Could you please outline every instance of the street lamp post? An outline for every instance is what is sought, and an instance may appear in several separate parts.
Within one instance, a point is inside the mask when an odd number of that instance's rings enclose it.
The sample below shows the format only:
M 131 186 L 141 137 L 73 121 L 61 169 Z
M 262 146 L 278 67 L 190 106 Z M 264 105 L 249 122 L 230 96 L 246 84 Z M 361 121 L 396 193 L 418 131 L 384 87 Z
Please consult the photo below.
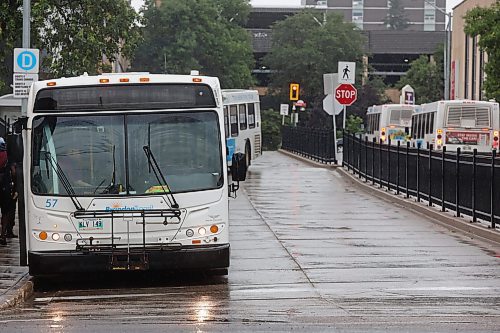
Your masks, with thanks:
M 444 92 L 444 99 L 449 101 L 450 97 L 450 83 L 451 61 L 451 30 L 452 12 L 447 13 L 446 11 L 438 7 L 433 3 L 427 0 L 425 0 L 425 4 L 426 3 L 445 15 L 448 20 L 446 27 L 446 34 L 444 54 L 444 79 L 445 83 Z
M 31 44 L 30 39 L 30 29 L 31 7 L 31 0 L 23 0 L 23 21 L 22 40 L 22 44 L 23 48 L 30 48 Z M 24 116 L 28 115 L 27 114 L 27 98 L 22 98 L 21 103 L 22 108 L 21 109 L 21 114 Z

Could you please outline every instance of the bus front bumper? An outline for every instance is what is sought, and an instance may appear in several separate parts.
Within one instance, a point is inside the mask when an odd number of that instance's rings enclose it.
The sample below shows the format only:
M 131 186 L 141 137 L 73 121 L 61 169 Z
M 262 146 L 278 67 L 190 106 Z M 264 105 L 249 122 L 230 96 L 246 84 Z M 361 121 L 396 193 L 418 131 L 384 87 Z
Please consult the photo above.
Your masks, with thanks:
M 146 249 L 142 251 L 134 251 L 129 260 L 126 253 L 117 251 L 113 253 L 109 252 L 55 251 L 32 251 L 28 252 L 29 268 L 29 273 L 34 276 L 90 272 L 100 272 L 118 270 L 140 270 L 163 271 L 190 270 L 188 269 L 204 270 L 223 269 L 229 267 L 230 247 L 228 243 L 221 245 L 181 247 L 181 249 L 169 250 Z

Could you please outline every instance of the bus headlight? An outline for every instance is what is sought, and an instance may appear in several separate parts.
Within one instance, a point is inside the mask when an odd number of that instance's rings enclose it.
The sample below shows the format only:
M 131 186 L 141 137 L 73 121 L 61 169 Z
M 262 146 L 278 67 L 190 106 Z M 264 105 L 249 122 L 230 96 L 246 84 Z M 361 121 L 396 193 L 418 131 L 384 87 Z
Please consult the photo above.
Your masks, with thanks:
M 72 235 L 70 234 L 65 234 L 64 236 L 64 240 L 68 242 L 70 242 L 72 239 Z
M 58 241 L 60 239 L 60 235 L 58 233 L 54 233 L 52 234 L 52 238 L 54 241 Z
M 194 231 L 191 229 L 187 229 L 186 232 L 186 236 L 188 237 L 192 237 L 194 235 Z
M 198 230 L 198 233 L 203 236 L 204 235 L 206 234 L 206 229 L 204 227 L 200 227 Z

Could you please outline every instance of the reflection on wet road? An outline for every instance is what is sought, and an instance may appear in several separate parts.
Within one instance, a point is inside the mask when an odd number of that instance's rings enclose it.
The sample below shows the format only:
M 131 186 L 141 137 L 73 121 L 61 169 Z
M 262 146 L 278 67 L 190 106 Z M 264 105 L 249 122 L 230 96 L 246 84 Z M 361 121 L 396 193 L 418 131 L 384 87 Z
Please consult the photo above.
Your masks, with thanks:
M 231 267 L 228 277 L 206 276 L 199 272 L 166 275 L 140 274 L 105 276 L 72 277 L 66 281 L 44 281 L 33 299 L 25 307 L 0 314 L 0 332 L 7 332 L 155 332 L 159 331 L 188 332 L 312 331 L 387 332 L 415 331 L 422 332 L 485 332 L 498 331 L 500 327 L 500 283 L 499 248 L 467 239 L 443 229 L 425 218 L 351 188 L 336 171 L 315 168 L 278 153 L 265 153 L 252 167 L 245 189 L 231 204 Z

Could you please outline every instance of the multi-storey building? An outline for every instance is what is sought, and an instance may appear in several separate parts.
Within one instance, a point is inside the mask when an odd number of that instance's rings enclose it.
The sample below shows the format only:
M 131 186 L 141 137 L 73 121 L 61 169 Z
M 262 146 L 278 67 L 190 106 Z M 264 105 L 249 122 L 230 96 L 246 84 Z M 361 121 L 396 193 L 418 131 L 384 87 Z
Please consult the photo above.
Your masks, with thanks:
M 465 22 L 464 17 L 467 12 L 471 9 L 478 6 L 483 7 L 489 7 L 499 0 L 464 0 L 453 9 L 452 40 L 450 87 L 450 99 L 467 99 L 480 100 L 484 99 L 483 86 L 485 77 L 484 66 L 488 58 L 487 54 L 479 49 L 478 43 L 480 36 L 470 37 L 464 31 Z
M 335 11 L 343 14 L 346 20 L 354 23 L 360 28 L 364 30 L 388 30 L 387 24 L 384 22 L 389 12 L 389 0 L 300 0 L 303 6 L 331 11 Z M 401 7 L 404 9 L 405 17 L 408 21 L 409 25 L 406 30 L 411 31 L 441 31 L 445 30 L 445 14 L 436 8 L 441 8 L 444 12 L 446 8 L 446 0 L 400 0 Z
M 438 8 L 444 11 L 446 6 L 446 0 L 400 0 L 409 25 L 406 29 L 398 31 L 390 30 L 384 20 L 389 14 L 389 0 L 302 0 L 302 6 L 281 8 L 277 7 L 253 7 L 246 28 L 252 35 L 254 54 L 257 66 L 253 71 L 261 85 L 266 85 L 271 69 L 266 67 L 262 62 L 262 58 L 271 50 L 272 32 L 271 28 L 274 23 L 297 13 L 305 8 L 327 12 L 337 12 L 343 15 L 346 22 L 354 22 L 363 32 L 367 38 L 366 51 L 371 70 L 369 74 L 382 76 L 387 84 L 395 84 L 408 70 L 412 61 L 417 59 L 421 55 L 431 55 L 435 52 L 438 45 L 445 43 L 445 16 Z

